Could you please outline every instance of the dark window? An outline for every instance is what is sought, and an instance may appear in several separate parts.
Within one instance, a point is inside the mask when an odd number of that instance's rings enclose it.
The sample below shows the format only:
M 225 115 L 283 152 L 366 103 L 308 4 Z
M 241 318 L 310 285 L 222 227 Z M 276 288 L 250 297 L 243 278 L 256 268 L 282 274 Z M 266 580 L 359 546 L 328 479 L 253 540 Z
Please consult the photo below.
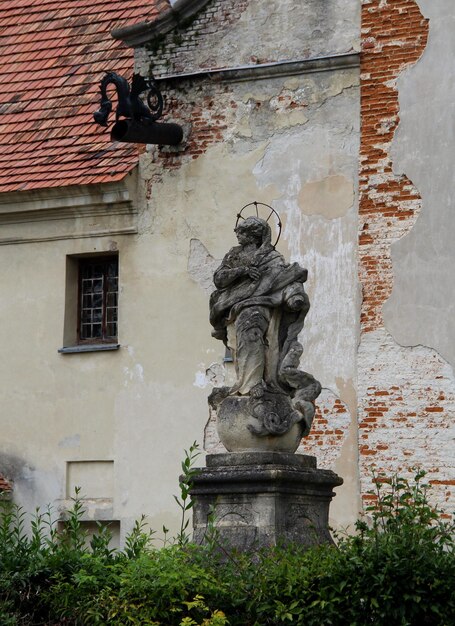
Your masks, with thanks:
M 78 339 L 80 343 L 117 342 L 118 302 L 118 257 L 114 256 L 106 257 L 101 256 L 88 259 L 79 259 L 79 303 L 78 326 Z

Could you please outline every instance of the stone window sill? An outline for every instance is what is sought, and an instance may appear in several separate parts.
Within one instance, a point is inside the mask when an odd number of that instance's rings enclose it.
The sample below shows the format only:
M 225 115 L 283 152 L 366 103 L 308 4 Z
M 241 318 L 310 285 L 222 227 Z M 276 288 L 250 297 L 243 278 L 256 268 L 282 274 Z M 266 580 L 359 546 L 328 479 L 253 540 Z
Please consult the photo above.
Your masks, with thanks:
M 120 344 L 112 343 L 113 344 L 105 343 L 101 343 L 99 344 L 84 344 L 59 348 L 58 352 L 62 354 L 77 354 L 89 352 L 104 351 L 111 351 L 120 349 Z

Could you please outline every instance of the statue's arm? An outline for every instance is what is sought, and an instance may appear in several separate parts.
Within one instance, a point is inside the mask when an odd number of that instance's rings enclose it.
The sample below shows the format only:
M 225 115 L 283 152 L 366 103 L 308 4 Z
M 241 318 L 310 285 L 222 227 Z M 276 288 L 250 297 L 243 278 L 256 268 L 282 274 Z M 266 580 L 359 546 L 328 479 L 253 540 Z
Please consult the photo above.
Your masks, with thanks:
M 223 289 L 225 288 L 237 280 L 245 276 L 248 272 L 246 267 L 242 267 L 232 268 L 227 267 L 223 264 L 215 271 L 214 276 L 214 283 L 217 289 Z

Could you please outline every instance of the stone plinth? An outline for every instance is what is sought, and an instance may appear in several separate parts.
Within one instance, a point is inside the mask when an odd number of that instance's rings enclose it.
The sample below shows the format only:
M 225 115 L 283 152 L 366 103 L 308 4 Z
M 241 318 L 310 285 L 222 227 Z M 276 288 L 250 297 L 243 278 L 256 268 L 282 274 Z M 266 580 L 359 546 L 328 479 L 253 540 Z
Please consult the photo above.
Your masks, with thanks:
M 288 452 L 294 453 L 297 449 L 303 436 L 304 427 L 301 422 L 290 424 L 288 431 L 279 436 L 263 433 L 259 437 L 256 433 L 261 427 L 258 420 L 249 409 L 252 400 L 247 397 L 235 397 L 228 397 L 221 403 L 217 413 L 217 431 L 221 442 L 229 452 Z M 288 406 L 288 411 L 292 412 L 291 401 L 285 395 L 284 399 Z M 284 397 L 276 394 L 279 399 Z
M 260 547 L 291 543 L 301 544 L 305 546 L 332 542 L 328 527 L 329 505 L 334 494 L 333 488 L 342 484 L 343 480 L 332 471 L 317 469 L 315 457 L 277 452 L 248 452 L 213 455 L 207 455 L 207 464 L 194 479 L 191 494 L 194 500 L 193 517 L 194 534 L 193 538 L 196 543 L 204 543 L 207 529 L 207 522 L 210 511 L 214 510 L 214 525 L 218 532 L 218 539 L 222 545 L 240 550 L 253 550 Z

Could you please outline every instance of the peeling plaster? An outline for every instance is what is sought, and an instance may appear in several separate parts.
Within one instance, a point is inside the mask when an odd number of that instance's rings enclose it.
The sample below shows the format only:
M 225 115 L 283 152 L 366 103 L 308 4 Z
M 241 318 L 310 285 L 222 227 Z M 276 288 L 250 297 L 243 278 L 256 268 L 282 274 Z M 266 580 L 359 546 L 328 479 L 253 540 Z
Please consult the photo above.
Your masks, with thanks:
M 219 363 L 212 363 L 208 368 L 197 371 L 195 375 L 195 379 L 193 385 L 202 389 L 209 387 L 216 386 L 222 386 L 225 381 L 225 370 L 223 366 Z M 204 368 L 204 364 L 200 364 L 200 367 Z
M 213 275 L 215 271 L 220 264 L 219 260 L 214 258 L 200 240 L 194 238 L 190 240 L 190 246 L 188 258 L 188 272 L 191 278 L 209 295 L 214 290 Z
M 334 469 L 339 460 L 340 453 L 351 423 L 351 416 L 348 407 L 341 401 L 336 393 L 329 389 L 323 388 L 320 395 L 316 401 L 317 411 L 309 436 L 305 437 L 302 441 L 297 452 L 316 456 L 319 467 L 327 469 Z
M 331 518 L 336 521 L 338 527 L 344 528 L 350 532 L 354 532 L 354 523 L 358 519 L 362 506 L 360 495 L 360 481 L 358 443 L 358 421 L 357 417 L 358 403 L 356 388 L 353 380 L 347 380 L 337 377 L 336 381 L 341 400 L 349 409 L 351 420 L 343 442 L 339 456 L 334 465 L 335 472 L 342 476 L 344 481 L 343 485 L 336 489 L 336 493 L 343 493 L 344 498 L 335 498 L 331 507 Z
M 416 222 L 408 234 L 392 245 L 392 258 L 394 273 L 393 292 L 383 308 L 385 325 L 399 344 L 409 346 L 424 345 L 436 349 L 455 369 L 455 292 L 454 288 L 455 254 L 453 243 L 455 239 L 453 167 L 455 139 L 454 127 L 455 111 L 455 83 L 446 79 L 451 70 L 455 53 L 455 41 L 453 37 L 455 26 L 455 9 L 452 0 L 443 0 L 438 3 L 419 0 L 418 4 L 426 17 L 430 17 L 430 29 L 428 43 L 424 54 L 418 62 L 401 74 L 397 82 L 400 107 L 400 124 L 396 132 L 392 146 L 393 169 L 396 176 L 404 174 L 412 180 L 422 197 L 422 209 Z
M 359 81 L 358 70 L 344 70 L 333 73 L 314 74 L 291 79 L 276 79 L 254 85 L 240 83 L 237 87 L 236 101 L 239 103 L 236 111 L 236 120 L 231 132 L 237 136 L 251 139 L 254 146 L 263 141 L 269 143 L 281 134 L 286 137 L 297 128 L 310 124 L 324 127 L 327 121 L 325 109 L 318 117 L 317 112 L 326 105 L 337 106 L 337 98 L 341 100 L 338 106 L 342 106 L 349 94 L 344 93 L 353 90 L 352 98 L 356 98 Z M 233 146 L 236 152 L 246 149 L 243 145 Z M 357 120 L 353 120 L 353 125 L 358 125 Z
M 357 398 L 353 380 L 345 380 L 337 376 L 336 383 L 339 390 L 339 394 L 325 388 L 316 402 L 318 411 L 309 437 L 305 438 L 299 448 L 299 452 L 316 456 L 319 467 L 330 468 L 343 477 L 344 484 L 336 489 L 337 497 L 332 501 L 331 508 L 330 523 L 340 528 L 352 528 L 361 507 L 359 491 L 358 446 L 357 421 Z
M 208 383 L 205 372 L 204 370 L 200 370 L 196 372 L 195 377 L 193 384 L 193 385 L 202 389 L 206 388 L 209 383 Z
M 356 389 L 354 385 L 354 381 L 351 379 L 345 380 L 340 377 L 336 377 L 335 380 L 337 387 L 339 391 L 339 396 L 342 402 L 347 405 L 348 408 L 353 419 L 355 419 L 357 414 L 357 396 Z
M 455 428 L 451 416 L 455 415 L 455 377 L 452 367 L 436 351 L 423 346 L 401 347 L 384 328 L 363 335 L 359 348 L 359 372 L 368 372 L 368 376 L 359 377 L 359 444 L 368 446 L 369 453 L 365 457 L 361 451 L 360 460 L 362 494 L 373 488 L 371 468 L 388 472 L 395 472 L 412 477 L 416 466 L 427 471 L 427 481 L 436 480 L 430 494 L 434 502 L 450 512 L 455 505 L 455 493 L 453 485 L 440 483 L 455 481 Z M 376 409 L 380 400 L 382 405 L 381 409 L 375 411 L 378 417 L 367 420 L 369 408 Z
M 362 510 L 362 504 L 360 496 L 360 476 L 358 460 L 358 424 L 356 419 L 352 419 L 344 437 L 339 455 L 333 466 L 334 471 L 342 477 L 344 481 L 343 485 L 334 489 L 337 496 L 332 502 L 330 512 L 330 525 L 339 527 L 349 532 L 354 532 L 354 527 L 355 523 L 359 518 L 359 514 Z
M 305 182 L 333 175 L 355 181 L 357 170 L 358 136 L 351 130 L 357 125 L 358 93 L 347 89 L 342 95 L 328 100 L 314 112 L 311 123 L 289 135 L 277 136 L 267 148 L 263 158 L 253 170 L 260 185 L 273 184 L 281 194 L 274 204 L 284 223 L 283 238 L 292 260 L 300 263 L 310 271 L 307 286 L 312 306 L 302 335 L 305 351 L 301 365 L 316 376 L 324 386 L 336 389 L 335 376 L 353 380 L 355 376 L 355 357 L 359 332 L 355 321 L 359 316 L 359 289 L 357 273 L 357 219 L 355 211 L 350 211 L 341 218 L 329 220 L 317 215 L 306 216 L 299 207 L 299 195 Z M 331 349 L 327 351 L 326 334 L 331 334 Z M 298 155 L 289 160 L 289 154 Z
M 307 123 L 309 119 L 303 111 L 282 111 L 276 117 L 274 125 L 275 129 L 289 128 L 294 126 L 303 125 Z

